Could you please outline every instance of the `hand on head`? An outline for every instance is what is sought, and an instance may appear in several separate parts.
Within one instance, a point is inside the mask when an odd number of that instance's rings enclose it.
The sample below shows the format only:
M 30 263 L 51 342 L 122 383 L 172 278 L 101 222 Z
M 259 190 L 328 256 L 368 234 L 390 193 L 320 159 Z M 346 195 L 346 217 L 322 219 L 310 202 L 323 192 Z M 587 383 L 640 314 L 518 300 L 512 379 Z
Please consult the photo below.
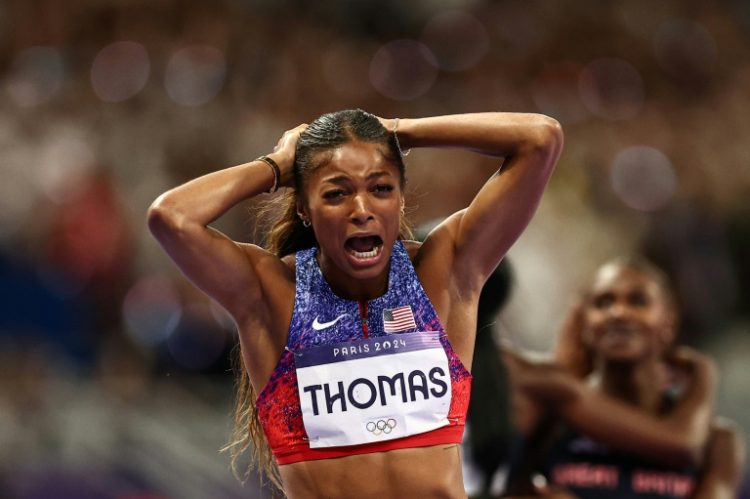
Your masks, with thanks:
M 394 131 L 395 123 L 396 119 L 384 118 L 377 116 L 376 115 L 377 118 L 380 122 L 385 128 L 388 132 L 392 132 Z
M 292 129 L 285 131 L 282 136 L 274 147 L 272 155 L 280 167 L 281 173 L 280 186 L 289 187 L 293 187 L 293 168 L 295 157 L 296 146 L 301 133 L 307 128 L 308 124 L 304 123 Z

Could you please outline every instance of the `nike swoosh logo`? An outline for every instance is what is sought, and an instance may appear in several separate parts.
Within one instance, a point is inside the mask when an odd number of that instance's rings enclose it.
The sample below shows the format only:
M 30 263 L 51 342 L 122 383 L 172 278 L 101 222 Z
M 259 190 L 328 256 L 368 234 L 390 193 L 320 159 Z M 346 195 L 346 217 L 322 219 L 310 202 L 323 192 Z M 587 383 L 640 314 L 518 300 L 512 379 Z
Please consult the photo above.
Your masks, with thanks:
M 312 325 L 313 329 L 318 331 L 332 326 L 337 323 L 337 322 L 348 314 L 344 313 L 339 316 L 333 320 L 328 322 L 322 322 L 324 323 L 319 322 L 318 317 L 315 318 Z

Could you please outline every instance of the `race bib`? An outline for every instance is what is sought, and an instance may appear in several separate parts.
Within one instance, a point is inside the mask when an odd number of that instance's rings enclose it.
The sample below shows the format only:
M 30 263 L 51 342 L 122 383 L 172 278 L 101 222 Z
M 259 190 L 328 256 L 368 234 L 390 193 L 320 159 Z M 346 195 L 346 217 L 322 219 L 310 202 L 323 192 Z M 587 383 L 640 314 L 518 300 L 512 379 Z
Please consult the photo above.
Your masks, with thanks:
M 451 383 L 447 357 L 439 338 L 440 332 L 418 332 L 308 348 L 294 353 L 299 394 L 305 428 L 311 448 L 354 445 L 390 440 L 422 433 L 446 426 L 451 397 Z

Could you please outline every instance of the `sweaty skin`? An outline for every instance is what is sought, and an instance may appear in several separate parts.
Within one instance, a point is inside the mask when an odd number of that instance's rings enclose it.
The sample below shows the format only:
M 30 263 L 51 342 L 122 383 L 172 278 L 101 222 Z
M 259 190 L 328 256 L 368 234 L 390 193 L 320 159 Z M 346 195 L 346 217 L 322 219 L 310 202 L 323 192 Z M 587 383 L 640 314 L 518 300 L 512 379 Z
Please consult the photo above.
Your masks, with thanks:
M 384 453 L 362 454 L 343 458 L 303 462 L 282 466 L 281 473 L 287 495 L 296 499 L 329 497 L 344 498 L 381 497 L 410 499 L 418 497 L 433 498 L 465 498 L 458 445 L 443 445 L 430 447 L 394 450 Z
M 455 350 L 467 369 L 471 368 L 478 299 L 484 282 L 530 221 L 562 149 L 562 133 L 556 121 L 541 115 L 506 113 L 481 113 L 416 119 L 401 119 L 397 129 L 402 148 L 429 147 L 456 147 L 504 159 L 502 170 L 492 175 L 467 208 L 449 217 L 428 236 L 423 244 L 406 243 L 415 270 L 442 323 Z M 260 160 L 201 176 L 158 197 L 149 211 L 149 227 L 186 277 L 227 309 L 237 323 L 243 360 L 256 393 L 261 392 L 285 347 L 294 304 L 295 290 L 294 254 L 281 259 L 259 246 L 236 243 L 208 225 L 240 201 L 258 195 L 273 186 L 273 171 Z M 311 223 L 319 243 L 318 263 L 333 292 L 348 300 L 370 300 L 382 295 L 386 289 L 391 248 L 398 235 L 404 201 L 399 170 L 388 157 L 383 145 L 355 140 L 336 147 L 313 174 L 298 201 L 298 216 Z M 279 467 L 286 495 L 291 498 L 402 497 L 465 497 L 458 445 L 440 445 L 290 464 Z M 280 165 L 282 186 L 291 186 L 296 141 L 305 124 L 286 133 L 270 156 Z M 382 243 L 373 256 L 349 238 L 377 236 Z M 395 121 L 380 119 L 387 130 L 394 130 Z M 441 168 L 454 168 L 460 175 L 460 165 L 435 165 Z

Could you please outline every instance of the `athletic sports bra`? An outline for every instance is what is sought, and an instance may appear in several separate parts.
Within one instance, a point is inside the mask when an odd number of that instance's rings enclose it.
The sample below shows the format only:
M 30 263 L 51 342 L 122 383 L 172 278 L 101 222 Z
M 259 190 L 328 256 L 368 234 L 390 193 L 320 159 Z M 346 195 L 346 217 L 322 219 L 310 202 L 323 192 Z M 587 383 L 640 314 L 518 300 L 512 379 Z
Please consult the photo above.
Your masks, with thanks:
M 470 395 L 471 377 L 452 348 L 434 309 L 420 283 L 404 245 L 398 240 L 394 245 L 390 265 L 388 290 L 383 296 L 368 302 L 349 301 L 336 296 L 324 278 L 315 257 L 316 247 L 296 253 L 296 296 L 286 347 L 269 380 L 256 401 L 257 411 L 269 445 L 279 465 L 397 449 L 461 442 Z

